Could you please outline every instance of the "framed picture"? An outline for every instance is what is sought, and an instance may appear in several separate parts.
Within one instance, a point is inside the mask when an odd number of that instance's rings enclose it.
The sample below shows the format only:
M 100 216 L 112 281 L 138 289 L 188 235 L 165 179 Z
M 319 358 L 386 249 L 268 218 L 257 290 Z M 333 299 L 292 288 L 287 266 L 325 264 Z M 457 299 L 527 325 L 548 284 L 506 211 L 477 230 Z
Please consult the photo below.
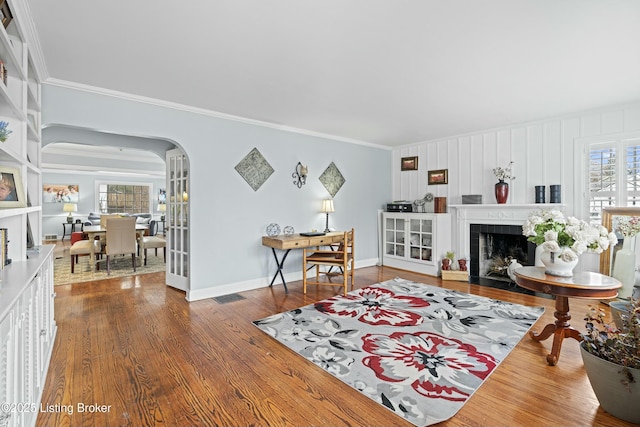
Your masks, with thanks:
M 78 203 L 79 199 L 79 185 L 75 184 L 43 184 L 43 203 Z
M 405 157 L 401 158 L 401 171 L 409 171 L 418 170 L 418 156 L 413 156 L 411 157 Z
M 432 170 L 428 171 L 428 185 L 433 185 L 448 184 L 448 169 L 442 169 L 440 170 Z
M 0 0 L 0 17 L 2 21 L 4 28 L 7 28 L 13 18 L 12 13 L 6 0 Z
M 0 208 L 4 208 L 27 207 L 27 201 L 23 187 L 21 174 L 19 168 L 0 166 Z

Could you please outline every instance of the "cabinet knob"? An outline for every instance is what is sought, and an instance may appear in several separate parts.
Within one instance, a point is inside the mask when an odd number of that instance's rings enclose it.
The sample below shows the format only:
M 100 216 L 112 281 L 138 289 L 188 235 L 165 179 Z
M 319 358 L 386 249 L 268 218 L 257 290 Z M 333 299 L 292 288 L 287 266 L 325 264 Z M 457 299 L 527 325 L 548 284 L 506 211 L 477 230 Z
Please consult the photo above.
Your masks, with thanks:
M 41 329 L 40 332 L 40 336 L 45 336 L 47 332 L 46 329 Z

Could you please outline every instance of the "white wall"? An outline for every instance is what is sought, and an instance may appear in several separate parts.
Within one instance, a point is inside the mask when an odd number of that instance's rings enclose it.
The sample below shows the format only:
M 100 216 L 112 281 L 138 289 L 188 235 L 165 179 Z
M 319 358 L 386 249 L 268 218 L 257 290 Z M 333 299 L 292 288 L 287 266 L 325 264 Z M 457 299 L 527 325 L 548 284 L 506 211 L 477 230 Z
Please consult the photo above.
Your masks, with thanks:
M 335 162 L 347 181 L 335 198 L 336 213 L 330 215 L 330 226 L 339 229 L 356 228 L 357 266 L 376 263 L 378 255 L 378 211 L 391 199 L 391 150 L 342 142 L 320 137 L 223 119 L 145 100 L 138 101 L 120 96 L 112 96 L 44 84 L 42 120 L 44 125 L 61 124 L 129 135 L 140 135 L 170 140 L 182 148 L 190 160 L 190 289 L 187 299 L 203 298 L 267 285 L 275 271 L 275 263 L 269 250 L 261 245 L 261 239 L 269 222 L 292 226 L 298 231 L 324 228 L 324 216 L 320 211 L 321 200 L 330 196 L 317 179 L 330 163 Z M 258 148 L 275 170 L 270 179 L 255 193 L 233 168 L 254 147 Z M 305 186 L 300 189 L 293 185 L 292 173 L 298 161 L 308 164 L 310 175 Z M 284 270 L 290 278 L 301 277 L 301 255 L 291 252 Z
M 589 220 L 588 199 L 586 192 L 587 178 L 583 176 L 586 169 L 587 156 L 583 152 L 584 144 L 598 138 L 640 131 L 640 102 L 632 104 L 586 112 L 508 127 L 449 137 L 401 147 L 393 150 L 392 162 L 393 174 L 393 200 L 416 200 L 429 191 L 436 196 L 447 197 L 448 204 L 460 204 L 462 194 L 482 194 L 484 204 L 495 204 L 494 185 L 498 181 L 491 170 L 498 166 L 506 166 L 512 159 L 515 178 L 511 183 L 509 204 L 533 204 L 535 200 L 535 185 L 546 185 L 546 201 L 549 202 L 549 185 L 558 184 L 562 185 L 562 203 L 566 204 L 565 213 Z M 449 185 L 427 185 L 427 170 L 448 169 Z M 419 171 L 400 171 L 401 157 L 419 156 Z M 598 271 L 598 255 L 584 255 L 577 269 Z M 461 246 L 460 241 L 453 246 Z
M 509 203 L 520 204 L 535 203 L 534 186 L 547 185 L 547 203 L 549 199 L 548 185 L 562 184 L 562 202 L 568 204 L 568 213 L 587 219 L 587 207 L 583 194 L 583 181 L 580 176 L 576 176 L 574 159 L 584 157 L 574 142 L 577 138 L 593 137 L 640 130 L 640 102 L 624 106 L 581 113 L 508 127 L 449 137 L 401 147 L 393 150 L 393 200 L 414 200 L 423 197 L 425 193 L 430 192 L 437 196 L 447 197 L 448 204 L 460 204 L 462 194 L 482 194 L 484 204 L 495 204 L 494 185 L 497 181 L 491 170 L 498 166 L 506 166 L 512 159 L 515 163 L 512 168 L 516 179 L 511 182 Z M 427 170 L 448 169 L 449 185 L 427 185 Z M 419 171 L 400 171 L 400 158 L 419 155 Z

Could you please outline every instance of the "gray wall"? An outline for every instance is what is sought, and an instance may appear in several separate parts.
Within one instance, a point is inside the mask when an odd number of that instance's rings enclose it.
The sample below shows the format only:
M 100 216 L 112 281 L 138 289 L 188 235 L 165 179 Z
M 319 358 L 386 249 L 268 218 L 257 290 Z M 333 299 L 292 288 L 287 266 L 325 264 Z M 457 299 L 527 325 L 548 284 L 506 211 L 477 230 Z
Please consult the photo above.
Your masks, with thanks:
M 181 148 L 188 156 L 190 167 L 190 288 L 186 298 L 191 300 L 268 285 L 275 268 L 271 252 L 261 245 L 261 238 L 269 222 L 292 226 L 298 231 L 324 228 L 325 214 L 319 213 L 321 200 L 330 196 L 317 178 L 331 162 L 335 162 L 347 181 L 335 198 L 336 212 L 330 216 L 330 225 L 337 229 L 355 228 L 358 266 L 374 264 L 378 258 L 378 212 L 391 198 L 391 150 L 381 147 L 351 144 L 321 137 L 229 120 L 189 111 L 45 84 L 43 88 L 43 105 L 42 120 L 44 125 L 60 124 L 89 129 L 97 129 L 128 135 L 141 135 L 169 140 Z M 276 171 L 258 191 L 253 191 L 233 168 L 254 147 L 258 148 Z M 307 185 L 299 189 L 293 185 L 291 176 L 298 161 L 308 164 L 310 173 Z M 301 277 L 301 263 L 299 254 L 291 252 L 284 269 L 288 277 Z

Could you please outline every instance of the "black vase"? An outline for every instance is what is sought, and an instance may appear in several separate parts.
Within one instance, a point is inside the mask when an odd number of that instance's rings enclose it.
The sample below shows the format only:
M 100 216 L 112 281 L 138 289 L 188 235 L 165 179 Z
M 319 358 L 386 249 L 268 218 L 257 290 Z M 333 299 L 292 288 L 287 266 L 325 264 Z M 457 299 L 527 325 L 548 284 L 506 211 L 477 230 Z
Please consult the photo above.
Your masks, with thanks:
M 550 185 L 550 203 L 561 203 L 561 185 Z
M 539 185 L 541 186 L 535 186 L 535 203 L 545 203 L 545 188 L 547 188 L 543 185 Z

